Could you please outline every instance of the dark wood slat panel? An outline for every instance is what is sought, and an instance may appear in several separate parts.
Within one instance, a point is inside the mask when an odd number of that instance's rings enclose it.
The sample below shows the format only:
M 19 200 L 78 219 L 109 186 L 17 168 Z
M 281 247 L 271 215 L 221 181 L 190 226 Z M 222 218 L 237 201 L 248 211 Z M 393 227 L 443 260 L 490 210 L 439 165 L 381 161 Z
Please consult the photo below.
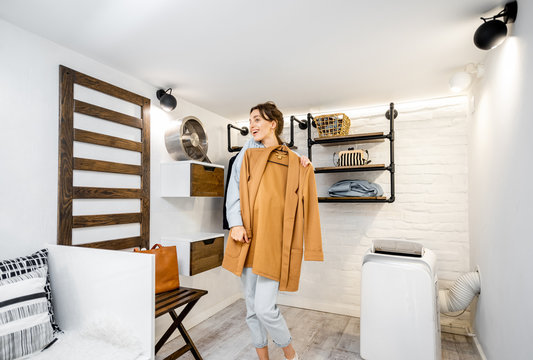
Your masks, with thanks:
M 81 158 L 74 158 L 74 170 L 83 170 L 92 171 L 107 172 L 124 174 L 135 175 L 141 175 L 141 166 L 111 162 Z
M 99 145 L 111 147 L 138 152 L 142 152 L 142 143 L 117 137 L 101 134 L 84 130 L 78 129 L 74 129 L 74 141 L 89 143 Z
M 58 215 L 58 244 L 72 245 L 72 227 L 99 226 L 132 223 L 140 223 L 142 231 L 138 237 L 95 242 L 79 246 L 113 249 L 120 249 L 137 246 L 149 247 L 149 207 L 150 185 L 149 181 L 150 131 L 150 100 L 146 98 L 66 67 L 60 65 L 60 113 Z M 73 198 L 141 199 L 141 213 L 131 214 L 118 214 L 72 217 L 72 202 Z M 142 176 L 140 189 L 125 189 L 78 187 L 73 186 L 73 170 L 97 171 Z M 141 165 L 134 165 L 73 157 L 73 141 L 78 141 L 127 150 L 141 152 Z M 75 112 L 140 129 L 142 143 L 89 131 L 74 128 L 73 120 Z M 74 99 L 74 83 L 140 106 L 141 113 L 140 118 L 135 117 Z
M 72 210 L 73 176 L 73 96 L 74 90 L 73 86 L 74 74 L 71 70 L 63 66 L 60 66 L 60 77 L 59 81 L 60 87 L 59 130 L 59 141 L 58 188 L 58 220 L 57 243 L 61 245 L 71 245 L 72 241 Z
M 117 250 L 127 249 L 135 247 L 140 247 L 141 243 L 141 237 L 137 236 L 137 237 L 124 238 L 90 243 L 75 245 L 81 247 L 85 247 L 102 249 Z
M 127 213 L 123 214 L 115 214 L 99 215 L 95 215 L 73 216 L 73 228 L 89 227 L 96 226 L 103 226 L 124 224 L 135 223 L 140 223 L 141 219 L 141 213 Z
M 78 84 L 92 89 L 109 95 L 126 101 L 137 105 L 142 106 L 145 98 L 141 96 L 126 90 L 84 74 L 73 70 L 75 74 L 74 82 Z
M 141 136 L 143 147 L 141 165 L 142 166 L 141 173 L 142 178 L 141 181 L 142 192 L 141 209 L 142 214 L 141 233 L 143 247 L 149 248 L 150 244 L 149 238 L 150 236 L 150 99 L 144 99 L 143 105 L 141 110 L 141 114 L 143 122 L 143 127 Z
M 139 189 L 108 188 L 88 187 L 74 187 L 74 191 L 73 195 L 74 199 L 141 199 L 141 190 Z
M 78 113 L 83 114 L 118 123 L 124 125 L 141 129 L 143 127 L 141 119 L 118 112 L 104 108 L 78 100 L 74 100 L 75 107 L 74 111 Z

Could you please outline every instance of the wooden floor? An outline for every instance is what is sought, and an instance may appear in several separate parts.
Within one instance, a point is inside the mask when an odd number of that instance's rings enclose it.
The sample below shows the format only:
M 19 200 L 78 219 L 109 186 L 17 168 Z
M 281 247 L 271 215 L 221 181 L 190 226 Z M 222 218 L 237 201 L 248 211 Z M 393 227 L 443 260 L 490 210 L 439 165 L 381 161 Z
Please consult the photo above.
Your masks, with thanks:
M 359 352 L 359 318 L 285 306 L 279 306 L 289 326 L 293 339 L 293 345 L 302 360 L 352 360 L 361 359 Z M 257 356 L 250 340 L 249 331 L 244 319 L 245 311 L 245 301 L 241 299 L 189 330 L 189 332 L 204 360 L 256 360 Z M 472 338 L 466 336 L 442 333 L 442 360 L 481 360 Z M 180 336 L 166 344 L 157 355 L 155 359 L 160 359 L 185 344 Z M 269 340 L 270 360 L 284 360 L 283 352 Z M 195 360 L 190 352 L 180 357 L 180 360 Z

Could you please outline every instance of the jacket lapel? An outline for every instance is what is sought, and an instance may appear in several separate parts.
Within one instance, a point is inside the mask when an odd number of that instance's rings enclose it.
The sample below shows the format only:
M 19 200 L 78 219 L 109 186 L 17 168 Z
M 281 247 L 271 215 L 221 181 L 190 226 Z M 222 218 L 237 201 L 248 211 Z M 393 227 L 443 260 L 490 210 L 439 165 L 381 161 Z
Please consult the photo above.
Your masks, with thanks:
M 283 225 L 282 255 L 281 268 L 281 275 L 280 284 L 288 284 L 289 267 L 292 243 L 292 238 L 298 202 L 298 195 L 297 193 L 299 186 L 300 164 L 299 157 L 287 148 L 289 156 L 289 162 L 285 197 Z
M 270 147 L 265 149 L 265 151 L 261 151 L 257 158 L 253 159 L 253 163 L 250 165 L 250 169 L 248 181 L 248 185 L 250 197 L 250 228 L 253 223 L 253 211 L 258 190 L 268 160 L 271 153 L 276 147 Z

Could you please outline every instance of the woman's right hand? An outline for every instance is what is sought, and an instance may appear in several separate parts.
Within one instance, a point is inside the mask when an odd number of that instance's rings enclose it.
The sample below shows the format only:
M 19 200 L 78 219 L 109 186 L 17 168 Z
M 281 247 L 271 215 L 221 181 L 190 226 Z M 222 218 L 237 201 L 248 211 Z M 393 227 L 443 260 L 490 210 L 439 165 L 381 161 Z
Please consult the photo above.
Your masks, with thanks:
M 250 243 L 246 233 L 244 226 L 235 226 L 230 229 L 230 233 L 229 235 L 234 241 Z

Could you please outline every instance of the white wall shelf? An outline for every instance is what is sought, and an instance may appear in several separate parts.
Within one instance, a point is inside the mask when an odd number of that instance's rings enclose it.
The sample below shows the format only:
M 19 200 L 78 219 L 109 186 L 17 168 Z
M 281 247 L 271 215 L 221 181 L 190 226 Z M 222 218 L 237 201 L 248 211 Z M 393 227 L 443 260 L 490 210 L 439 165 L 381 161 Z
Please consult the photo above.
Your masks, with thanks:
M 161 238 L 161 244 L 164 246 L 176 246 L 179 271 L 180 275 L 191 276 L 208 270 L 216 267 L 221 266 L 224 252 L 224 233 L 189 233 L 175 236 Z
M 191 160 L 187 161 L 183 161 L 165 162 L 161 163 L 161 197 L 223 197 L 224 193 L 224 166 L 215 164 Z

